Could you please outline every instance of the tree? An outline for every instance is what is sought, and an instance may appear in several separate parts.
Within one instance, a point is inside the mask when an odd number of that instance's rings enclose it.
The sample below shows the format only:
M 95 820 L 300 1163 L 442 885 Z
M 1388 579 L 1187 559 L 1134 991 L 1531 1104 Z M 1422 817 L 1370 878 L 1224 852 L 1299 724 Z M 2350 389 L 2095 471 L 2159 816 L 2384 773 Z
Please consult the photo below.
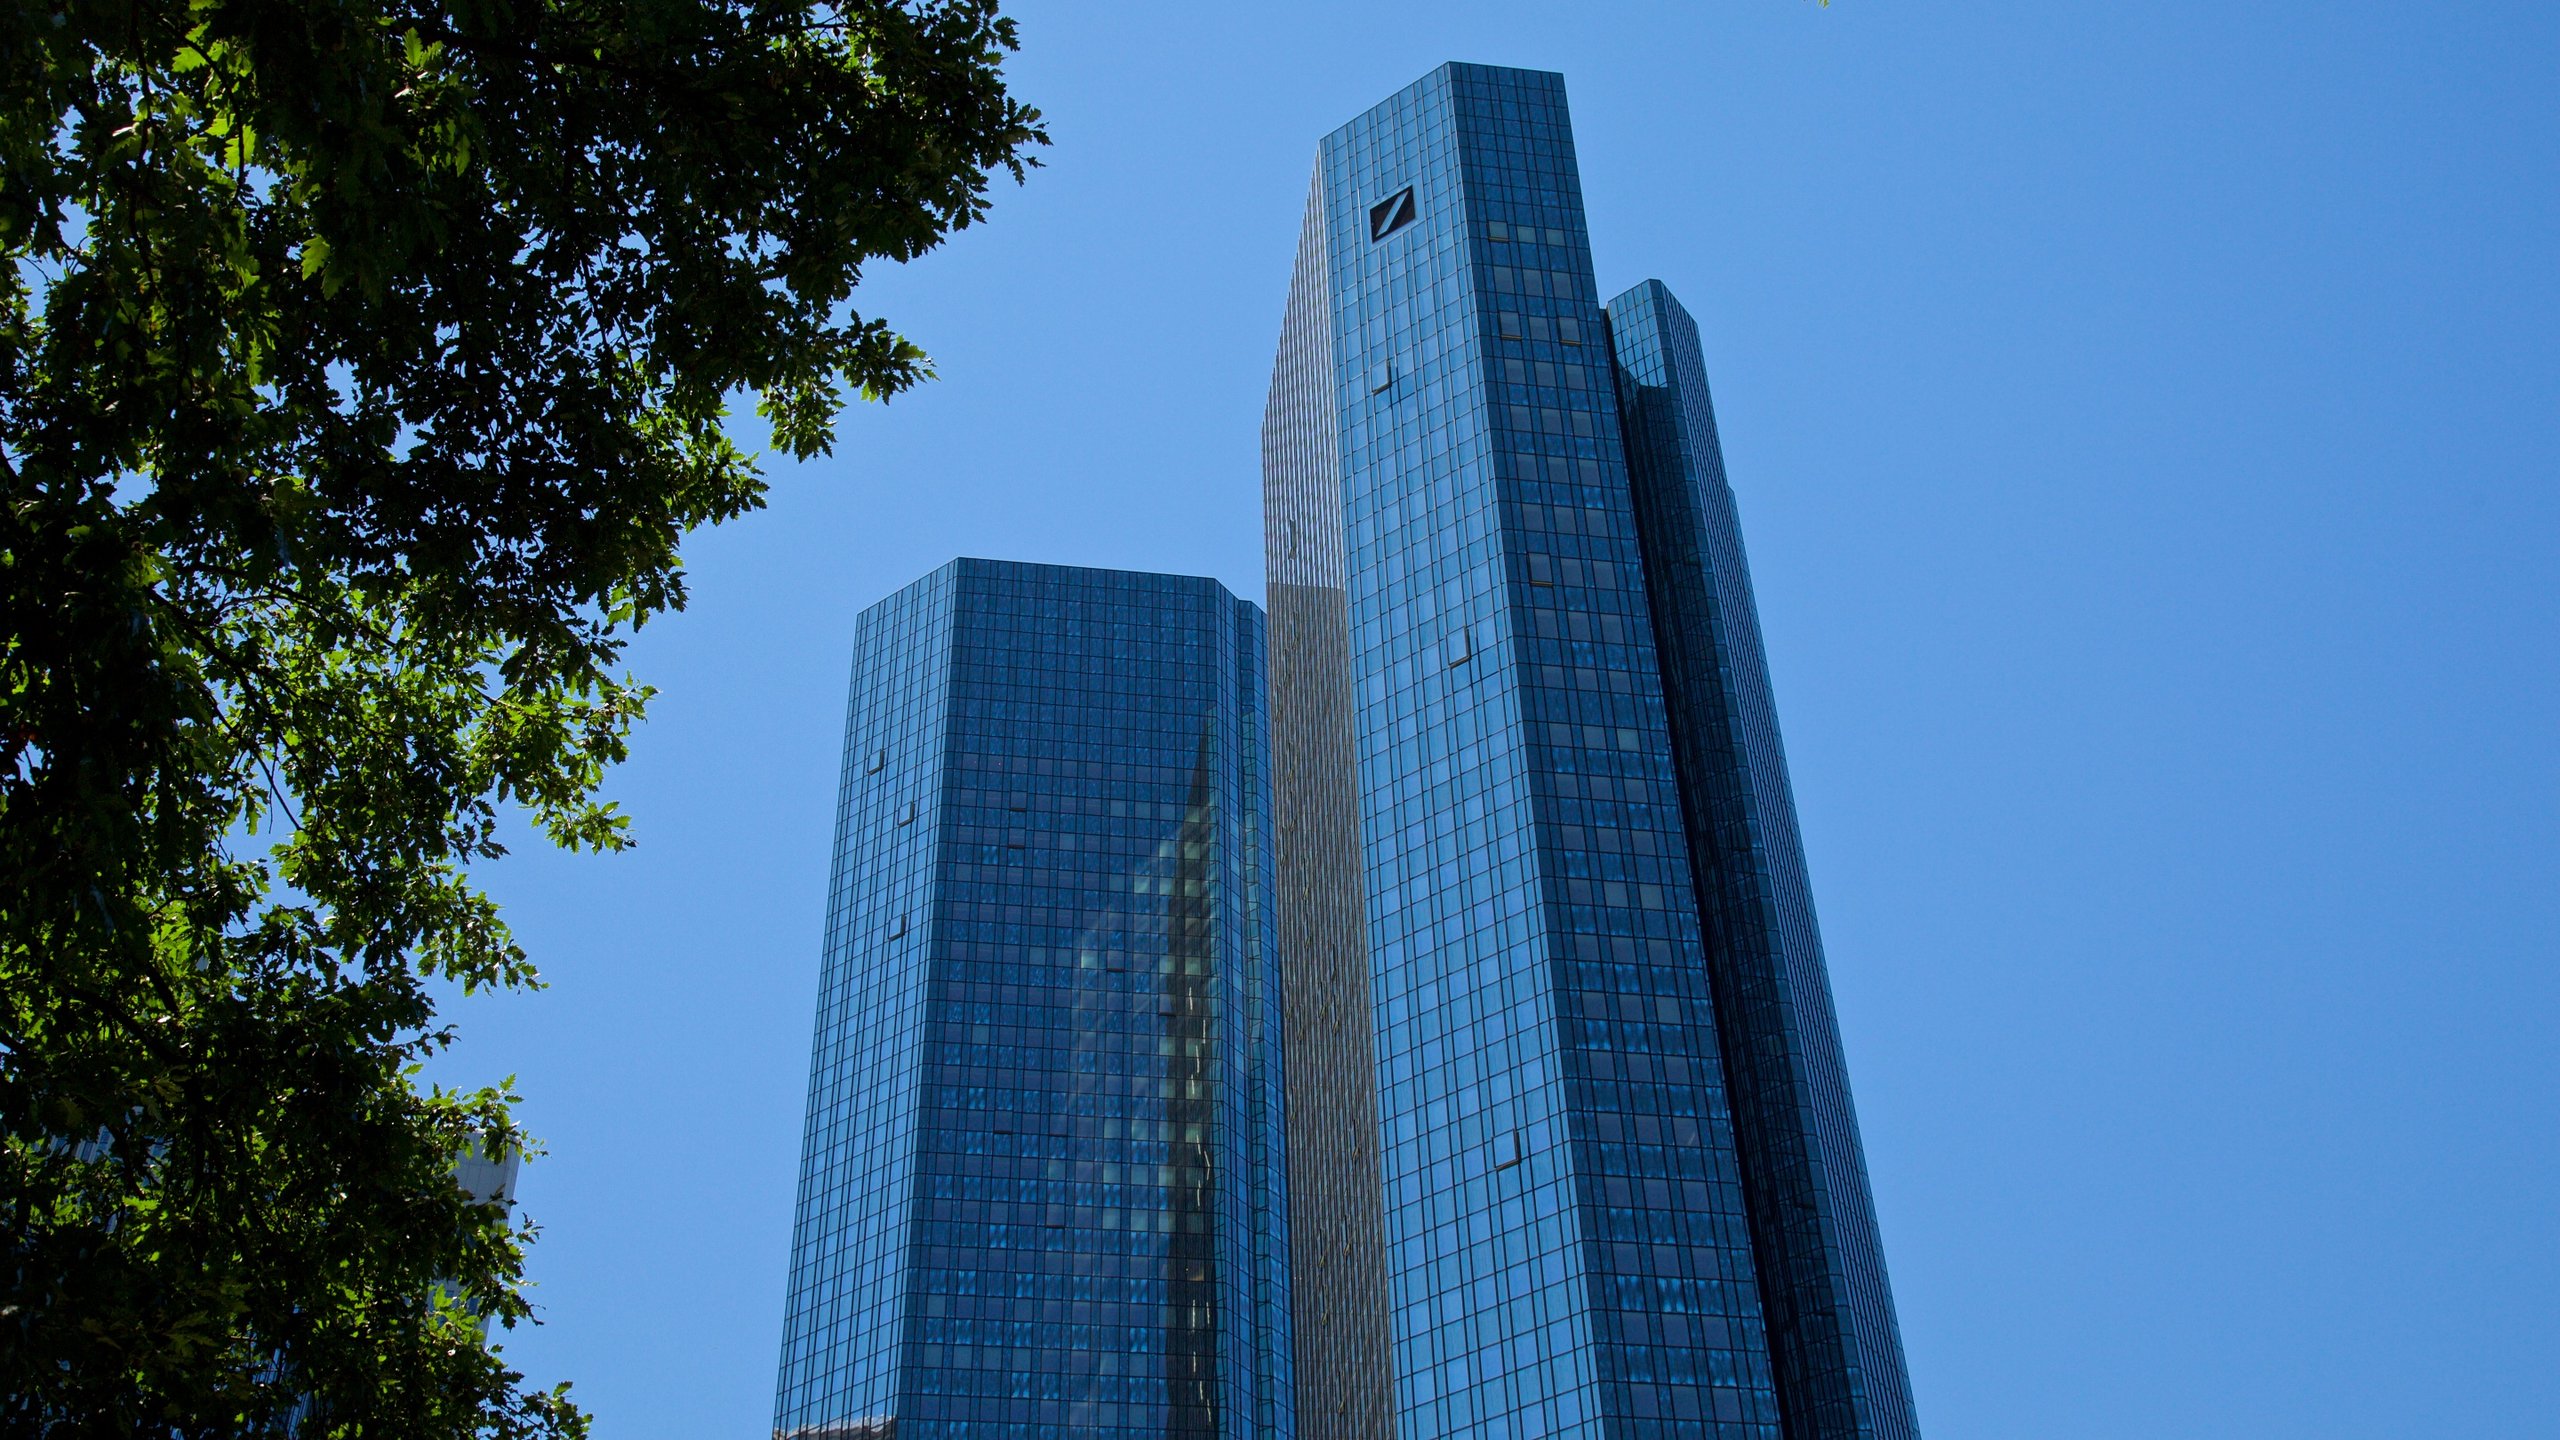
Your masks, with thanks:
M 992 0 L 32 0 L 0 10 L 0 608 L 0 1226 L 0 1431 L 40 1435 L 570 1435 L 586 1424 L 563 1393 L 534 1390 L 480 1339 L 480 1316 L 519 1322 L 523 1229 L 454 1184 L 462 1149 L 522 1150 L 504 1092 L 421 1090 L 415 1067 L 447 1040 L 432 985 L 532 987 L 538 978 L 469 869 L 498 853 L 501 807 L 522 805 L 553 842 L 596 851 L 626 845 L 625 819 L 595 795 L 650 693 L 616 667 L 628 633 L 684 602 L 679 537 L 757 508 L 764 481 L 723 427 L 729 403 L 749 392 L 790 456 L 825 452 L 846 390 L 885 399 L 929 375 L 920 351 L 849 301 L 866 262 L 911 259 L 984 216 L 993 175 L 1021 176 L 1045 133 L 1000 74 L 1017 36 Z

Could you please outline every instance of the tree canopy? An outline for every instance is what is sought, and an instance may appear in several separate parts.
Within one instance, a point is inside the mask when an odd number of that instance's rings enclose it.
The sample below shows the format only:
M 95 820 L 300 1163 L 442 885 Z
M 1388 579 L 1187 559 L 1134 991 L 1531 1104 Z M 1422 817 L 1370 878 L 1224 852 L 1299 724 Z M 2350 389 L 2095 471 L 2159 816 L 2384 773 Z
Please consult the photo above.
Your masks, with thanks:
M 628 844 L 624 817 L 597 796 L 650 692 L 618 667 L 630 631 L 684 602 L 680 537 L 757 508 L 765 482 L 724 426 L 731 403 L 750 393 L 783 452 L 822 453 L 848 393 L 885 399 L 929 375 L 920 350 L 851 302 L 866 263 L 909 260 L 986 215 L 993 176 L 1020 177 L 1046 135 L 1001 74 L 1017 37 L 992 0 L 124 0 L 33 0 L 0 9 L 0 742 L 0 1216 L 0 1431 L 44 1435 L 562 1435 L 585 1427 L 564 1393 L 531 1387 L 481 1335 L 523 1319 L 521 1224 L 456 1186 L 457 1154 L 521 1150 L 504 1086 L 461 1094 L 421 1086 L 417 1065 L 450 1038 L 433 1005 L 437 985 L 532 987 L 537 973 L 471 875 L 517 805 L 557 844 L 606 851 Z

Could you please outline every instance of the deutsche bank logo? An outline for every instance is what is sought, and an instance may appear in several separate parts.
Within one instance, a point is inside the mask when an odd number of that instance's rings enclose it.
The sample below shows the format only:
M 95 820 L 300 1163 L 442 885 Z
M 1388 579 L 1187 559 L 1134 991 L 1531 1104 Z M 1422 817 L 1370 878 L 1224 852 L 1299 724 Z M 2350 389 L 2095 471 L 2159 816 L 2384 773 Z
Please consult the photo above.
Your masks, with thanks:
M 1369 217 L 1372 242 L 1383 240 L 1412 222 L 1417 217 L 1413 189 L 1409 186 L 1370 208 Z

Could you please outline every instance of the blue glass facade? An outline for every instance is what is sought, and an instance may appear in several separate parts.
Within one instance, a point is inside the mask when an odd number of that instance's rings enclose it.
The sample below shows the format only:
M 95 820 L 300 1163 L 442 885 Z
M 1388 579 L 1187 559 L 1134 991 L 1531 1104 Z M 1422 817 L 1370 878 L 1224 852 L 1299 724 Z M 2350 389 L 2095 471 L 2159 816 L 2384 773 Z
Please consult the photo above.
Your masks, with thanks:
M 1261 612 L 1209 580 L 960 560 L 864 612 L 858 627 L 775 1429 L 794 1440 L 1293 1435 L 1279 997 L 1270 891 L 1270 800 Z
M 1659 281 L 1644 281 L 1608 306 L 1634 494 L 1687 814 L 1693 874 L 1713 939 L 1707 953 L 1742 1151 L 1763 1299 L 1790 1435 L 1915 1440 L 1911 1398 L 1797 824 L 1734 497 L 1725 475 L 1696 323 Z
M 1298 1251 L 1301 1419 L 1311 1437 L 1385 1435 L 1338 1399 L 1384 1389 L 1403 1437 L 1709 1435 L 1741 1440 L 1909 1434 L 1907 1389 L 1874 1383 L 1901 1366 L 1816 943 L 1764 938 L 1812 926 L 1801 870 L 1767 696 L 1715 668 L 1758 656 L 1737 534 L 1697 566 L 1726 608 L 1665 616 L 1700 588 L 1662 584 L 1649 527 L 1687 515 L 1645 501 L 1633 473 L 1701 484 L 1680 443 L 1712 445 L 1712 429 L 1639 434 L 1621 413 L 1619 365 L 1593 274 L 1560 76 L 1452 64 L 1327 137 L 1320 152 L 1265 428 L 1275 730 L 1282 798 L 1277 904 L 1290 988 L 1291 1171 L 1298 1208 L 1355 1227 L 1374 1186 L 1379 1265 L 1318 1272 L 1307 1230 Z M 1768 869 L 1758 964 L 1723 963 L 1752 865 Z M 1784 982 L 1789 1003 L 1725 998 L 1743 972 Z M 1712 699 L 1737 716 L 1723 751 L 1696 742 Z M 1362 1174 L 1355 1130 L 1364 1101 L 1375 1112 L 1375 1175 Z M 1775 1126 L 1796 1126 L 1772 1153 L 1802 1161 L 1774 1180 L 1756 1150 Z M 1733 1066 L 1727 1052 L 1773 1045 L 1806 1063 Z M 1798 1224 L 1786 1207 L 1826 1194 L 1840 1223 Z M 1331 1028 L 1366 1021 L 1371 1047 L 1323 1044 Z M 1388 1317 L 1375 1345 L 1357 1323 L 1373 1307 Z M 1324 884 L 1346 873 L 1360 876 L 1356 902 Z M 1357 1259 L 1361 1236 L 1321 1247 Z

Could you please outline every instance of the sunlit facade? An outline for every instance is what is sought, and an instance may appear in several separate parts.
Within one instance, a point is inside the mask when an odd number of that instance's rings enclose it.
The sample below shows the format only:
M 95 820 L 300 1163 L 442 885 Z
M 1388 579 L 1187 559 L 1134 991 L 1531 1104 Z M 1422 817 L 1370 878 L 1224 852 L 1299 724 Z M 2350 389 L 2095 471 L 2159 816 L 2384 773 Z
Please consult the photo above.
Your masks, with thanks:
M 1910 1440 L 1916 1433 L 1730 491 L 1726 489 L 1694 323 L 1651 281 L 1604 306 L 1596 288 L 1560 76 L 1451 64 L 1324 139 L 1308 201 L 1263 433 L 1278 829 L 1277 917 L 1286 997 L 1299 1424 L 1310 1440 L 1712 1436 L 1728 1440 Z
M 775 1429 L 793 1440 L 989 1440 L 1292 1435 L 1277 980 L 1269 896 L 1269 799 L 1261 612 L 1205 579 L 961 559 L 871 608 L 859 617 Z

